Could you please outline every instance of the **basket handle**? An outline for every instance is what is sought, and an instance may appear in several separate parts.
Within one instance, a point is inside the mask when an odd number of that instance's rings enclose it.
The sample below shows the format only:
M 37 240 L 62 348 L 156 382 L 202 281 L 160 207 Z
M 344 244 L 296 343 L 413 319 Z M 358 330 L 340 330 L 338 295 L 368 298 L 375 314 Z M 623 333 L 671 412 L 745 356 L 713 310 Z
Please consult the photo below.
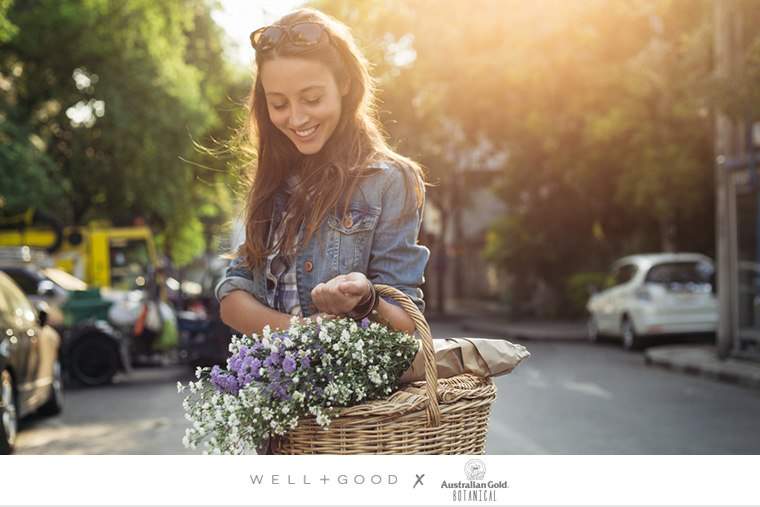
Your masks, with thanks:
M 394 287 L 382 284 L 374 284 L 376 291 L 380 296 L 387 296 L 398 302 L 409 315 L 415 323 L 416 329 L 420 336 L 425 364 L 425 375 L 426 389 L 428 401 L 427 412 L 428 426 L 435 427 L 440 424 L 440 412 L 437 388 L 438 384 L 437 366 L 430 327 L 423 315 L 418 308 L 407 295 Z

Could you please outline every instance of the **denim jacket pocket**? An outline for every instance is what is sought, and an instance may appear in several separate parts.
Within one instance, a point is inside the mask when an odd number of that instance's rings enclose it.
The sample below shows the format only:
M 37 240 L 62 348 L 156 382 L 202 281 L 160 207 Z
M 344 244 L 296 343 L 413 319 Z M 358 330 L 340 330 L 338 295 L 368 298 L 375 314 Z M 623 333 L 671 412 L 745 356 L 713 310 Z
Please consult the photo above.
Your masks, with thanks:
M 329 233 L 328 258 L 332 259 L 332 266 L 335 272 L 343 274 L 354 271 L 366 272 L 373 232 L 377 225 L 379 217 L 379 210 L 368 208 L 351 207 L 343 217 L 332 213 L 328 215 L 327 222 Z

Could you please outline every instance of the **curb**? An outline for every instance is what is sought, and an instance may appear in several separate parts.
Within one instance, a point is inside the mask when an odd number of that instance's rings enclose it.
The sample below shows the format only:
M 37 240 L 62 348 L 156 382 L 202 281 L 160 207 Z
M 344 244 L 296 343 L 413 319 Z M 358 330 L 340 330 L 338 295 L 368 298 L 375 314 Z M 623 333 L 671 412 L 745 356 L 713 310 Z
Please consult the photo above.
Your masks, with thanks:
M 719 359 L 714 346 L 664 346 L 650 348 L 645 351 L 644 355 L 646 364 L 695 376 L 699 376 L 722 382 L 735 384 L 756 389 L 760 387 L 760 364 L 731 358 L 723 360 Z
M 469 319 L 461 321 L 461 327 L 466 331 L 496 335 L 500 335 L 507 340 L 514 341 L 522 340 L 527 341 L 552 341 L 567 342 L 586 341 L 585 327 L 576 329 L 575 326 L 563 324 L 555 325 L 536 325 L 524 324 L 526 325 L 476 321 Z

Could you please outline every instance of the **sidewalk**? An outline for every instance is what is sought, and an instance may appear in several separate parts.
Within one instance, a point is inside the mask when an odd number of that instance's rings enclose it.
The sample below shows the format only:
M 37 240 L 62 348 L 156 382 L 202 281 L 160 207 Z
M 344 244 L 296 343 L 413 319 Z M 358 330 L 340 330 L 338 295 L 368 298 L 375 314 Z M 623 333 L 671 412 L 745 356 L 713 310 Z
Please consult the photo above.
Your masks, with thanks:
M 474 318 L 466 318 L 461 321 L 462 329 L 472 332 L 499 336 L 511 341 L 535 340 L 548 341 L 581 341 L 586 339 L 586 326 L 584 322 L 566 321 L 527 321 L 513 322 L 486 317 Z
M 675 345 L 654 347 L 647 349 L 644 354 L 646 363 L 689 374 L 696 375 L 755 388 L 760 388 L 760 362 L 750 360 L 730 358 L 725 360 L 718 359 L 716 347 L 712 345 Z
M 446 307 L 450 309 L 443 317 L 432 312 L 429 316 L 431 321 L 440 320 L 448 322 L 456 322 L 466 331 L 476 334 L 493 335 L 512 341 L 531 340 L 562 341 L 581 341 L 586 339 L 586 326 L 585 321 L 516 321 L 508 319 L 505 315 L 503 307 L 498 303 L 469 300 L 451 300 Z

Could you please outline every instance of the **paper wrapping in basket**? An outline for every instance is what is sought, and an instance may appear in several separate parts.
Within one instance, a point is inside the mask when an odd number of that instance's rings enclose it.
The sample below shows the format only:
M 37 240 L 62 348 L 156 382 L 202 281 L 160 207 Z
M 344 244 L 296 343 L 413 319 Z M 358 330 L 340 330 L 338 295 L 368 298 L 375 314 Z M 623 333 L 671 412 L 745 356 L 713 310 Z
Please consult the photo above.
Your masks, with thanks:
M 438 378 L 447 378 L 466 373 L 484 377 L 492 377 L 506 374 L 512 371 L 521 361 L 531 355 L 524 346 L 499 339 L 467 338 L 447 338 L 445 339 L 433 339 L 438 374 Z M 410 367 L 399 379 L 402 384 L 416 381 L 425 380 L 425 362 L 421 348 Z

